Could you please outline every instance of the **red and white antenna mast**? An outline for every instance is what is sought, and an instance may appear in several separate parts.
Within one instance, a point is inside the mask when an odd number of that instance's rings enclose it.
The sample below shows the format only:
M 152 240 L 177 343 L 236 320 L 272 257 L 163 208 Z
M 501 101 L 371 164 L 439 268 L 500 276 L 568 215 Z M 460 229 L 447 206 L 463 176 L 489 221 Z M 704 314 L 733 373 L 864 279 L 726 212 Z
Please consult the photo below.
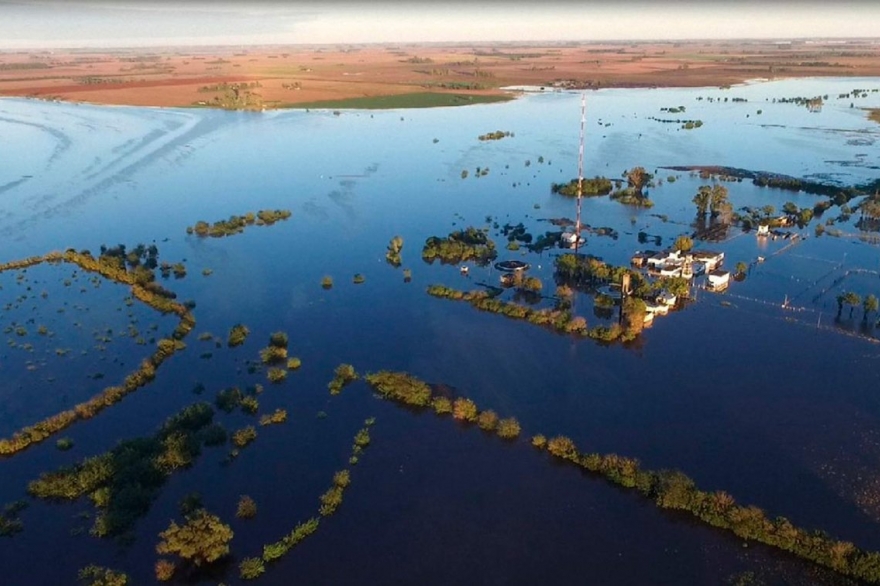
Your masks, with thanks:
M 580 134 L 579 141 L 578 176 L 576 214 L 575 247 L 576 254 L 577 254 L 581 237 L 581 201 L 583 193 L 583 178 L 585 131 L 585 122 L 586 94 L 582 92 L 581 107 Z

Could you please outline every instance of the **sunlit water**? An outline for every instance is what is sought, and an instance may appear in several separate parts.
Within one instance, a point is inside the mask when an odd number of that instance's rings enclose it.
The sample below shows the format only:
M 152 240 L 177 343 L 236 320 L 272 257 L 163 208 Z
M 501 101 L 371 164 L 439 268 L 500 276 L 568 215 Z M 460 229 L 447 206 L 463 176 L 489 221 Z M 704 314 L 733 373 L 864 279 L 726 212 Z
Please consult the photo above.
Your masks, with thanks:
M 770 512 L 873 549 L 880 548 L 880 441 L 876 331 L 861 324 L 861 309 L 837 322 L 836 294 L 845 289 L 880 294 L 878 247 L 849 236 L 814 238 L 812 223 L 799 244 L 764 242 L 733 227 L 728 241 L 701 245 L 726 252 L 728 269 L 739 260 L 755 265 L 721 297 L 701 291 L 695 303 L 658 321 L 629 349 L 572 339 L 424 294 L 426 285 L 437 282 L 463 289 L 498 280 L 497 270 L 474 268 L 466 279 L 453 267 L 427 266 L 419 255 L 424 238 L 462 227 L 524 222 L 534 235 L 554 228 L 541 219 L 573 216 L 573 201 L 550 193 L 549 185 L 576 175 L 580 95 L 544 92 L 504 104 L 433 110 L 247 113 L 87 106 L 7 99 L 0 101 L 0 233 L 3 262 L 67 247 L 96 251 L 101 244 L 157 243 L 162 261 L 186 261 L 188 277 L 163 283 L 184 299 L 195 299 L 198 325 L 185 351 L 162 366 L 156 381 L 94 419 L 65 430 L 77 447 L 62 454 L 51 440 L 1 463 L 0 502 L 15 500 L 39 473 L 106 450 L 118 440 L 151 433 L 169 414 L 224 387 L 266 381 L 246 369 L 273 330 L 286 330 L 304 367 L 260 396 L 262 412 L 287 407 L 289 423 L 264 430 L 230 467 L 220 467 L 224 449 L 207 449 L 194 469 L 172 476 L 127 549 L 70 531 L 92 522 L 73 517 L 91 506 L 35 503 L 23 515 L 26 531 L 1 545 L 0 566 L 18 584 L 71 583 L 78 568 L 94 561 L 127 570 L 139 584 L 151 581 L 157 539 L 186 493 L 201 491 L 207 507 L 233 525 L 235 558 L 254 556 L 313 512 L 334 471 L 345 466 L 352 436 L 365 416 L 377 416 L 373 444 L 357 467 L 340 511 L 260 580 L 266 584 L 419 583 L 576 583 L 623 584 L 716 583 L 750 570 L 769 582 L 835 582 L 802 563 L 697 524 L 532 452 L 524 441 L 511 445 L 428 414 L 417 415 L 373 399 L 361 382 L 331 400 L 325 387 L 336 364 L 349 361 L 360 370 L 401 369 L 469 396 L 480 406 L 519 418 L 525 433 L 564 433 L 585 449 L 635 456 L 650 468 L 680 468 L 706 489 L 723 489 Z M 694 193 L 704 180 L 661 167 L 681 165 L 725 165 L 851 185 L 877 179 L 879 128 L 861 108 L 880 107 L 880 80 L 809 80 L 749 84 L 728 89 L 607 90 L 588 94 L 586 174 L 613 176 L 640 164 L 665 181 L 649 191 L 656 207 L 637 211 L 604 198 L 584 200 L 585 222 L 618 230 L 619 238 L 591 237 L 584 251 L 627 264 L 642 232 L 662 237 L 663 246 L 692 229 Z M 66 265 L 0 274 L 1 326 L 23 325 L 28 332 L 0 350 L 0 432 L 3 436 L 113 385 L 151 351 L 129 331 L 168 333 L 175 324 L 137 303 L 127 306 L 124 287 L 94 281 Z M 185 226 L 264 208 L 291 208 L 291 220 L 218 241 L 186 236 Z M 820 197 L 758 188 L 746 181 L 727 184 L 733 206 L 812 206 Z M 244 347 L 232 350 L 195 339 L 203 331 L 224 338 L 237 321 L 253 331 Z M 384 262 L 385 246 L 397 233 L 404 238 L 403 267 L 414 271 L 411 284 Z M 526 257 L 551 292 L 554 250 Z M 247 493 L 259 503 L 259 517 L 246 523 L 233 517 L 238 495 Z M 829 94 L 820 113 L 772 99 Z M 703 120 L 698 130 L 657 122 L 650 117 Z M 219 414 L 228 429 L 244 426 L 248 416 Z M 476 136 L 498 129 L 516 136 L 482 143 Z M 590 323 L 598 323 L 586 298 L 576 304 Z M 868 89 L 868 97 L 837 99 L 854 88 Z M 855 218 L 834 227 L 856 235 Z M 335 277 L 332 291 L 319 286 L 324 274 Z M 190 391 L 198 381 L 208 389 L 200 398 Z M 352 285 L 353 273 L 365 274 L 366 284 Z M 659 108 L 679 106 L 687 111 L 670 115 Z M 492 230 L 503 259 L 505 240 Z M 223 581 L 238 580 L 234 566 Z

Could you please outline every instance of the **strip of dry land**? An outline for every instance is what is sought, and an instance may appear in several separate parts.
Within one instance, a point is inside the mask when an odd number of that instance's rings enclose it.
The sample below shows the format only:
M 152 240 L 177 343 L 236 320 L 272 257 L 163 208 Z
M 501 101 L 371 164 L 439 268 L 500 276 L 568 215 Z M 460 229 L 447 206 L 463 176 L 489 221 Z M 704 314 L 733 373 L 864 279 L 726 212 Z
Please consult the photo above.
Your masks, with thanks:
M 849 40 L 845 42 L 797 41 L 781 43 L 766 41 L 682 42 L 654 43 L 464 44 L 324 46 L 217 47 L 149 49 L 0 52 L 0 96 L 19 96 L 105 104 L 180 107 L 194 106 L 257 110 L 294 107 L 418 107 L 473 104 L 510 97 L 501 87 L 522 85 L 568 88 L 725 86 L 757 78 L 880 76 L 880 45 L 871 40 Z

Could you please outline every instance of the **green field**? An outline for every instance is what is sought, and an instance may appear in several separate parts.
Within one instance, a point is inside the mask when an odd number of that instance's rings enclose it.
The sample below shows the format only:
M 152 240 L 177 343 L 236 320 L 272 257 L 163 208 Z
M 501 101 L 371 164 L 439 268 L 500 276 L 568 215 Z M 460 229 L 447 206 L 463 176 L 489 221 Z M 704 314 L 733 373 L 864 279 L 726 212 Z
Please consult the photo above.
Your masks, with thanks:
M 311 109 L 378 109 L 421 108 L 458 106 L 509 101 L 513 96 L 499 95 L 472 95 L 441 93 L 421 92 L 397 95 L 353 98 L 338 100 L 329 100 L 283 105 L 284 108 Z

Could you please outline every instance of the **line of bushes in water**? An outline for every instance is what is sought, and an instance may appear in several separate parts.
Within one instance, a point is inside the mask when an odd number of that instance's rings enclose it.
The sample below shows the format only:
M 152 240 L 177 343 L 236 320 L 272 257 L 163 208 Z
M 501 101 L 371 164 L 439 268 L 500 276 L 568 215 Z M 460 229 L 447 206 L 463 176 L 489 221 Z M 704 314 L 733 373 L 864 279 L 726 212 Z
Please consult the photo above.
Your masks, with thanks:
M 226 441 L 225 429 L 213 423 L 214 410 L 206 403 L 197 403 L 169 418 L 153 436 L 123 441 L 107 453 L 85 459 L 73 466 L 42 474 L 28 485 L 28 493 L 35 498 L 54 500 L 75 500 L 87 495 L 98 510 L 91 533 L 98 537 L 116 536 L 129 531 L 138 518 L 146 514 L 168 476 L 177 471 L 189 467 L 200 454 L 202 446 L 218 445 Z
M 209 237 L 218 238 L 241 233 L 247 226 L 256 225 L 260 226 L 273 224 L 279 221 L 287 220 L 291 215 L 291 210 L 277 209 L 279 210 L 260 210 L 255 213 L 249 212 L 241 216 L 233 215 L 227 220 L 220 220 L 210 224 L 205 221 L 197 221 L 194 226 L 188 226 L 186 230 L 187 234 L 194 234 L 200 237 Z
M 432 265 L 435 260 L 439 260 L 444 264 L 457 264 L 464 261 L 473 260 L 480 264 L 487 264 L 497 257 L 495 243 L 482 231 L 473 227 L 451 233 L 446 238 L 436 237 L 428 237 L 422 252 L 422 259 Z
M 531 440 L 532 445 L 563 461 L 568 462 L 626 489 L 633 489 L 660 508 L 686 511 L 708 525 L 730 531 L 739 537 L 778 548 L 847 576 L 871 583 L 880 583 L 880 552 L 863 551 L 851 543 L 834 539 L 820 531 L 810 531 L 797 527 L 785 517 L 768 518 L 764 510 L 752 505 L 738 505 L 733 497 L 724 491 L 701 491 L 690 477 L 677 470 L 645 470 L 637 459 L 618 455 L 581 452 L 569 437 L 557 436 L 549 439 L 543 435 L 534 435 Z M 438 400 L 449 402 L 447 397 L 434 396 L 428 384 L 409 374 L 400 372 L 382 371 L 365 375 L 366 382 L 383 398 L 411 407 L 419 408 L 434 407 L 437 414 L 448 413 L 447 409 L 437 410 Z M 476 422 L 480 414 L 472 400 L 461 397 L 452 402 L 455 418 Z
M 291 532 L 285 535 L 278 541 L 264 545 L 261 557 L 252 557 L 243 559 L 239 565 L 239 574 L 242 579 L 249 580 L 259 578 L 266 570 L 266 565 L 277 561 L 286 555 L 301 542 L 318 530 L 321 518 L 332 516 L 343 502 L 344 493 L 351 483 L 351 473 L 348 468 L 335 472 L 330 488 L 319 497 L 320 505 L 318 515 L 296 525 Z M 376 421 L 372 417 L 364 421 L 364 427 L 360 429 L 354 437 L 349 464 L 356 465 L 358 456 L 369 446 L 371 441 L 369 429 Z
M 567 309 L 535 309 L 512 302 L 507 302 L 493 297 L 485 291 L 476 291 L 466 292 L 439 285 L 432 285 L 427 288 L 427 293 L 432 296 L 446 299 L 466 301 L 479 310 L 499 314 L 512 319 L 524 320 L 536 325 L 547 327 L 559 333 L 572 334 L 583 336 L 588 336 L 587 322 L 583 317 L 575 316 Z
M 642 469 L 639 460 L 612 454 L 583 453 L 578 451 L 573 441 L 563 435 L 548 440 L 542 436 L 534 436 L 533 443 L 536 447 L 546 450 L 555 457 L 569 462 L 625 488 L 634 489 L 661 508 L 686 511 L 706 524 L 727 530 L 744 539 L 755 541 L 790 552 L 801 558 L 829 568 L 841 574 L 874 583 L 880 583 L 880 553 L 861 550 L 851 543 L 837 540 L 820 531 L 809 531 L 795 526 L 785 517 L 768 518 L 764 510 L 752 505 L 737 505 L 735 499 L 724 491 L 704 491 L 699 489 L 691 478 L 676 469 L 655 471 Z
M 85 271 L 97 273 L 117 283 L 129 285 L 133 296 L 158 312 L 176 314 L 180 319 L 170 338 L 158 340 L 156 352 L 141 362 L 137 370 L 127 375 L 121 385 L 108 387 L 86 401 L 16 432 L 9 438 L 0 439 L 0 455 L 10 456 L 46 439 L 80 420 L 92 418 L 105 409 L 122 400 L 126 395 L 151 382 L 161 364 L 175 353 L 185 348 L 183 340 L 195 327 L 195 318 L 186 306 L 166 296 L 164 289 L 149 287 L 153 283 L 154 276 L 152 271 L 140 266 L 131 271 L 126 270 L 125 265 L 112 257 L 101 256 L 97 259 L 87 252 L 80 252 L 70 249 L 63 253 L 55 251 L 40 257 L 33 257 L 0 265 L 0 271 L 25 268 L 46 262 L 51 263 L 65 262 L 77 265 Z
M 495 411 L 489 410 L 480 411 L 472 400 L 462 397 L 451 399 L 442 395 L 434 395 L 428 384 L 406 373 L 389 371 L 378 371 L 380 372 L 366 374 L 363 379 L 383 398 L 415 408 L 430 408 L 439 416 L 451 414 L 456 420 L 477 424 L 484 431 L 496 433 L 501 438 L 511 440 L 517 438 L 520 433 L 520 425 L 514 417 L 499 419 Z

